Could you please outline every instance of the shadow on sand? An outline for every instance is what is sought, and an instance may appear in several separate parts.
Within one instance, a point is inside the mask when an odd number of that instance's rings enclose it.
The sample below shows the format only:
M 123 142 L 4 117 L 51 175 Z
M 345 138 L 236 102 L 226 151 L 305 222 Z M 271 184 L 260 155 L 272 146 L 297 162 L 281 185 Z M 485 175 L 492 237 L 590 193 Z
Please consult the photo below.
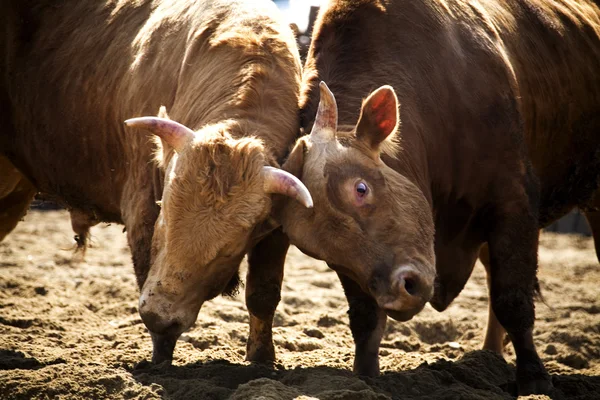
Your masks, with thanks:
M 159 385 L 161 396 L 172 399 L 287 399 L 291 400 L 303 395 L 324 400 L 417 399 L 509 399 L 515 397 L 514 367 L 495 354 L 487 351 L 474 351 L 457 361 L 440 360 L 429 364 L 425 363 L 413 370 L 399 371 L 389 371 L 376 378 L 359 378 L 347 370 L 324 367 L 295 368 L 287 370 L 280 366 L 248 365 L 236 364 L 225 361 L 213 361 L 205 363 L 194 363 L 183 366 L 155 366 L 142 362 L 131 372 L 136 380 L 144 385 Z M 552 375 L 555 391 L 550 397 L 554 399 L 600 399 L 600 377 L 580 375 Z

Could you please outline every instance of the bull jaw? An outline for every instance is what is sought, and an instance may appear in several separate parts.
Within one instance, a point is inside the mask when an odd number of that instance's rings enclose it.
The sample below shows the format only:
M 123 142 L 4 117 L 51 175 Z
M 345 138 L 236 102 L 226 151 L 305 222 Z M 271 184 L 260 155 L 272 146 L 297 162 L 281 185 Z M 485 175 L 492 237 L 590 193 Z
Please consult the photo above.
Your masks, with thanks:
M 417 314 L 423 309 L 421 308 L 422 309 L 416 311 L 412 310 L 408 311 L 400 311 L 383 307 L 383 309 L 388 317 L 400 322 L 405 322 L 410 320 Z
M 409 301 L 399 298 L 390 300 L 389 298 L 378 298 L 377 301 L 379 305 L 386 313 L 391 318 L 401 322 L 405 322 L 411 319 L 423 309 L 426 303 L 423 299 L 417 303 L 414 301 Z

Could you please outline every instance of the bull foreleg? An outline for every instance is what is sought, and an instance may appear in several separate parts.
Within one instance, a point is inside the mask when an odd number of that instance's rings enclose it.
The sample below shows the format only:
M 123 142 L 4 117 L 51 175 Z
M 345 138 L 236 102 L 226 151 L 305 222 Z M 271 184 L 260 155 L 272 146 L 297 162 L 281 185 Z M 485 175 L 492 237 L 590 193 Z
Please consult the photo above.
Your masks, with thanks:
M 488 302 L 488 318 L 485 339 L 483 347 L 484 349 L 493 351 L 501 355 L 503 354 L 504 344 L 504 340 L 506 332 L 498 320 L 493 310 L 491 301 Z M 486 244 L 480 249 L 479 258 L 486 270 L 487 278 L 488 291 L 491 291 L 491 272 L 489 250 L 488 245 Z
M 552 389 L 551 381 L 536 351 L 532 334 L 535 317 L 534 304 L 534 295 L 537 285 L 537 255 L 538 237 L 537 220 L 528 199 L 514 199 L 509 203 L 499 206 L 496 219 L 489 236 L 490 266 L 490 295 L 493 312 L 502 326 L 506 329 L 515 349 L 517 369 L 517 382 L 520 394 L 547 393 Z
M 593 236 L 595 244 L 595 248 L 598 260 L 600 263 L 600 190 L 596 192 L 592 201 L 588 208 L 590 208 L 584 213 L 590 226 Z
M 353 369 L 356 374 L 367 376 L 377 376 L 379 373 L 379 348 L 385 328 L 387 317 L 384 311 L 378 306 L 376 301 L 369 295 L 362 290 L 359 285 L 345 275 L 338 273 L 339 278 L 342 284 L 349 306 L 348 312 L 350 324 L 350 328 L 355 342 L 355 356 Z
M 585 213 L 586 217 L 591 228 L 595 244 L 595 248 L 598 261 L 600 262 L 600 211 L 591 211 Z
M 275 354 L 272 335 L 272 325 L 275 311 L 280 299 L 281 288 L 283 277 L 283 270 L 285 259 L 289 245 L 289 238 L 278 228 L 257 244 L 250 252 L 248 256 L 248 268 L 246 284 L 246 302 L 250 317 L 250 331 L 247 346 L 246 360 L 256 362 L 274 362 Z
M 36 191 L 32 184 L 19 172 L 7 158 L 0 156 L 0 192 L 0 242 L 12 231 L 25 214 L 34 196 Z

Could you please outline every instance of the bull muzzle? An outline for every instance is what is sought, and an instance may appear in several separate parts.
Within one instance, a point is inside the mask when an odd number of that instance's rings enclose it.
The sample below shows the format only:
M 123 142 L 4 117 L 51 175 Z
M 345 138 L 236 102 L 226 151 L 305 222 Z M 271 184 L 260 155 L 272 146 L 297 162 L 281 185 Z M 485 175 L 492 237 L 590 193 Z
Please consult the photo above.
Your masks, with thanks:
M 375 295 L 378 304 L 386 313 L 390 317 L 396 320 L 403 321 L 409 320 L 424 308 L 425 304 L 433 297 L 433 286 L 434 277 L 427 273 L 412 265 L 404 265 L 394 269 L 390 276 L 388 289 L 386 293 Z
M 155 292 L 156 288 L 149 288 L 150 285 L 146 285 L 140 297 L 139 304 L 139 312 L 143 322 L 150 332 L 153 344 L 153 349 L 152 362 L 156 364 L 166 362 L 171 363 L 176 343 L 181 334 L 192 324 L 194 319 L 189 316 L 178 313 L 173 311 L 175 302 L 168 296 L 159 292 Z
M 151 332 L 162 335 L 174 336 L 178 336 L 192 324 L 194 319 L 191 315 L 193 311 L 185 312 L 185 307 L 180 307 L 176 306 L 178 303 L 174 297 L 156 290 L 156 288 L 149 288 L 147 284 L 140 296 L 139 303 L 139 311 L 142 321 Z

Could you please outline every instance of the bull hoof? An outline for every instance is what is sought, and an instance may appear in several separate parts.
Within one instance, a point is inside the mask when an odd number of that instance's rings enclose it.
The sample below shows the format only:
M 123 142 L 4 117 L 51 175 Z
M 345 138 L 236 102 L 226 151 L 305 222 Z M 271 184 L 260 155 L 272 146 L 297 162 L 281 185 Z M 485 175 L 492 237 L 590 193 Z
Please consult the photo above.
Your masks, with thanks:
M 542 377 L 538 377 L 533 379 L 519 379 L 518 384 L 518 396 L 537 395 L 535 394 L 544 395 L 552 395 L 552 398 L 556 398 L 554 395 L 555 390 L 552 384 L 550 376 L 546 374 Z
M 373 359 L 363 360 L 355 359 L 353 370 L 354 373 L 360 376 L 371 377 L 375 377 L 379 376 L 380 372 L 378 356 Z
M 246 361 L 258 363 L 266 363 L 270 364 L 275 362 L 275 350 L 273 344 L 268 345 L 264 345 L 260 344 L 259 345 L 255 345 L 249 342 L 247 348 Z

